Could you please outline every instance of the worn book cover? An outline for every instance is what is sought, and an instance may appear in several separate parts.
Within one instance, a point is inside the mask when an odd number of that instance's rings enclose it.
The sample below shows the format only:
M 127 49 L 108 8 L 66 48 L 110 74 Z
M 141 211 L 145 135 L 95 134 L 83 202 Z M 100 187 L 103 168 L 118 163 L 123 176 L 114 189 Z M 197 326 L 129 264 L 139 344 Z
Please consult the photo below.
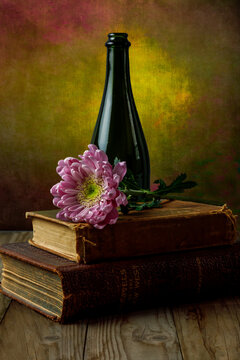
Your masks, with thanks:
M 110 259 L 124 258 L 197 248 L 201 248 L 234 243 L 237 235 L 236 226 L 236 218 L 226 206 L 220 206 L 191 202 L 174 200 L 176 201 L 165 201 L 160 208 L 148 209 L 140 212 L 134 211 L 127 215 L 120 215 L 116 224 L 107 226 L 101 231 L 86 223 L 74 223 L 62 221 L 55 218 L 58 210 L 27 212 L 26 216 L 32 220 L 33 230 L 33 239 L 30 240 L 30 244 L 80 263 L 92 263 Z
M 32 246 L 27 243 L 17 243 L 0 246 L 0 253 L 3 263 L 1 291 L 6 295 L 36 310 L 49 318 L 63 323 L 73 321 L 80 317 L 104 314 L 105 313 L 126 310 L 138 309 L 171 301 L 188 300 L 204 296 L 239 293 L 240 263 L 240 244 L 234 244 L 229 246 L 149 256 L 117 261 L 112 261 L 89 265 L 79 264 Z

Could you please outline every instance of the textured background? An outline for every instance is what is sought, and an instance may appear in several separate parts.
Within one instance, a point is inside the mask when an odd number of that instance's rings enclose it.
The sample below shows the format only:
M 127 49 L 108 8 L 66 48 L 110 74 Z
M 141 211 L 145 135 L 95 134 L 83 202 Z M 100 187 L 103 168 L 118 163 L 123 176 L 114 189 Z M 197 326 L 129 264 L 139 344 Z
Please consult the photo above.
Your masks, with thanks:
M 90 140 L 100 105 L 104 85 L 106 52 L 104 45 L 108 32 L 127 32 L 132 45 L 130 51 L 131 78 L 134 96 L 150 151 L 152 180 L 160 176 L 168 182 L 181 172 L 186 172 L 189 179 L 197 181 L 199 186 L 185 194 L 191 198 L 220 201 L 228 204 L 236 213 L 240 212 L 240 150 L 239 146 L 240 134 L 240 49 L 239 8 L 237 1 L 189 0 L 114 0 L 37 0 L 1 0 L 0 7 L 0 119 L 1 124 L 0 163 L 1 170 L 0 193 L 1 210 L 0 215 L 0 229 L 22 229 L 26 226 L 24 211 L 53 207 L 49 188 L 59 180 L 55 170 L 58 160 L 67 156 L 76 156 L 84 151 Z

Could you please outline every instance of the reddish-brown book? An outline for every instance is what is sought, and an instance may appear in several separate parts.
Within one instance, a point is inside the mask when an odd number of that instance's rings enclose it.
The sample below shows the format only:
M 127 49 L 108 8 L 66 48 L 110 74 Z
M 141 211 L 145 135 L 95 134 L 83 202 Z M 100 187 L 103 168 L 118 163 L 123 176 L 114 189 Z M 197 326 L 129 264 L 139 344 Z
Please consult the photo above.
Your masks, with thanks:
M 91 225 L 84 223 L 79 224 L 57 220 L 56 216 L 57 210 L 33 212 L 29 212 L 25 215 L 32 219 L 33 229 L 33 238 L 30 244 L 79 263 L 94 263 L 105 260 L 162 253 L 190 249 L 208 247 L 233 243 L 236 238 L 236 218 L 226 206 L 220 206 L 191 202 L 174 200 L 176 201 L 165 201 L 160 208 L 132 212 L 128 215 L 120 215 L 116 224 L 106 226 L 103 230 L 96 229 Z
M 0 253 L 3 263 L 1 292 L 52 319 L 62 323 L 71 322 L 81 317 L 103 314 L 107 312 L 116 312 L 126 310 L 138 309 L 148 306 L 158 305 L 166 301 L 197 298 L 201 295 L 239 293 L 240 267 L 240 245 L 236 244 L 223 247 L 196 250 L 136 258 L 125 260 L 88 265 L 78 264 L 25 243 L 9 244 L 0 247 Z

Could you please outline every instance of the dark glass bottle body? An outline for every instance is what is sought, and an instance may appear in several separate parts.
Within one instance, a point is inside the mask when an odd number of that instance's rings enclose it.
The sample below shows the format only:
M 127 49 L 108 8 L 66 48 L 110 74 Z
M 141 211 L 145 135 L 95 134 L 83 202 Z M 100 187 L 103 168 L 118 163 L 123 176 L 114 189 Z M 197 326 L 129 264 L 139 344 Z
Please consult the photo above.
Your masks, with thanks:
M 150 164 L 148 150 L 146 142 L 135 104 L 130 81 L 129 62 L 129 53 L 128 51 L 130 44 L 125 33 L 112 33 L 108 35 L 109 39 L 106 44 L 107 50 L 106 78 L 104 91 L 100 109 L 91 142 L 96 145 L 107 154 L 111 165 L 116 157 L 122 161 L 126 161 L 128 167 L 133 173 L 139 185 L 143 188 L 149 188 L 150 182 Z

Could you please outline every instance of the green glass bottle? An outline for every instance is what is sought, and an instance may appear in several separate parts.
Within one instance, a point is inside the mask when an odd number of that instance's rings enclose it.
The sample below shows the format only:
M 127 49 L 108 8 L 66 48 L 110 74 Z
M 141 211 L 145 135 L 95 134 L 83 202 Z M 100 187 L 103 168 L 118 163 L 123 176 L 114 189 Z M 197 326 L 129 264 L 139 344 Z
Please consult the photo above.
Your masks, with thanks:
M 143 188 L 149 188 L 150 184 L 150 164 L 148 150 L 146 142 L 133 97 L 130 79 L 129 64 L 129 46 L 132 44 L 127 40 L 128 34 L 124 33 L 110 33 L 108 41 L 106 42 L 107 52 L 106 75 L 105 86 L 101 105 L 91 142 L 96 145 L 107 154 L 111 165 L 116 157 L 122 161 L 126 161 L 128 167 L 133 173 L 138 184 Z

